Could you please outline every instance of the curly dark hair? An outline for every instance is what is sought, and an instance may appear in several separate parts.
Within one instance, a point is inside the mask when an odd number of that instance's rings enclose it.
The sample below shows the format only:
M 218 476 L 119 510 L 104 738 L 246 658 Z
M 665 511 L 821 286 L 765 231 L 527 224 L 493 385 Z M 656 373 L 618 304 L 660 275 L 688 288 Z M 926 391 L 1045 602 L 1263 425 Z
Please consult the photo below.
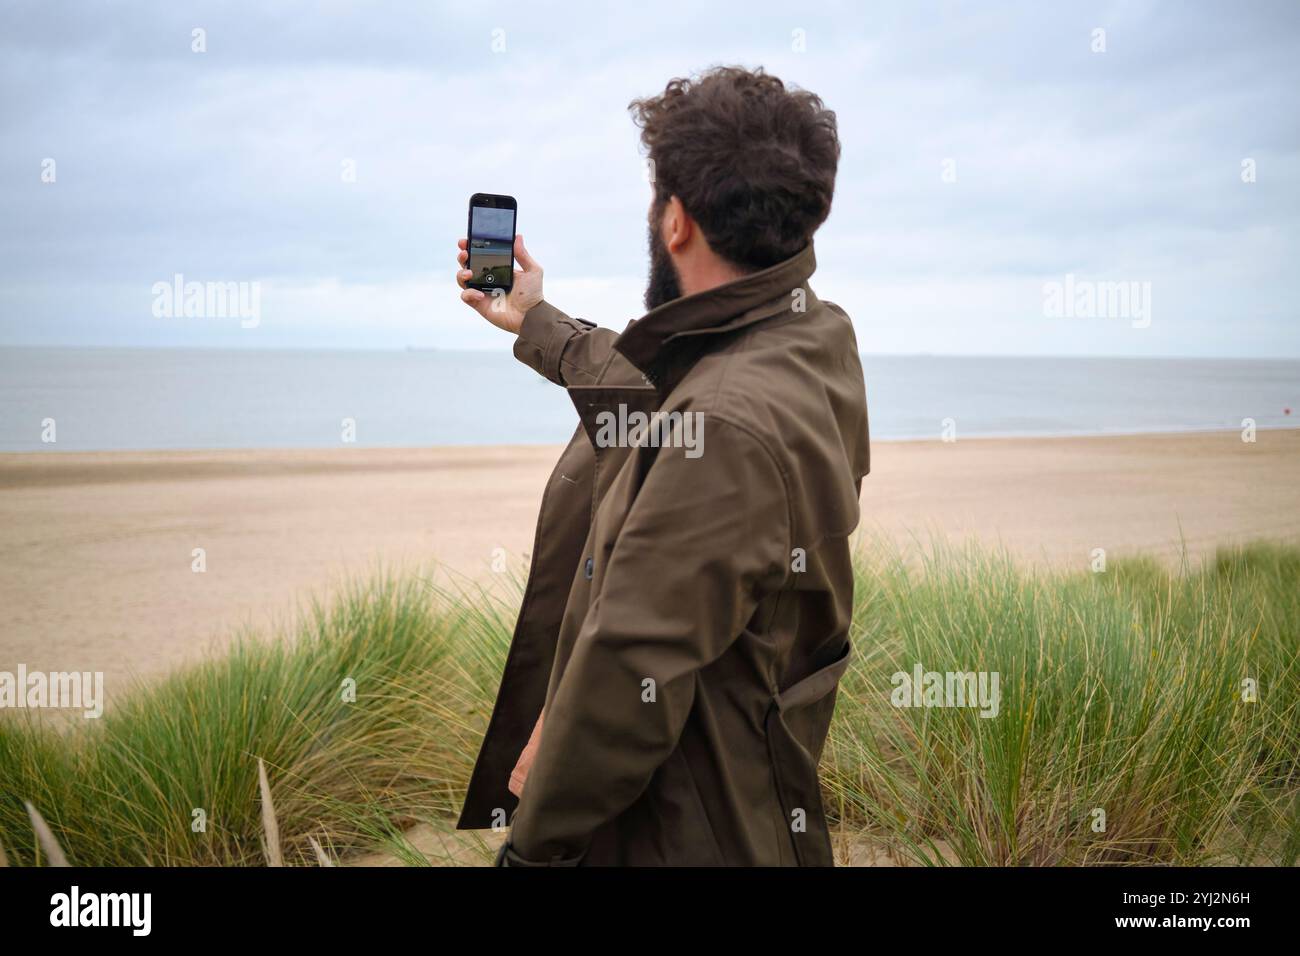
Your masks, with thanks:
M 634 100 L 629 106 L 654 169 L 656 211 L 674 194 L 700 226 L 712 250 L 743 269 L 761 269 L 788 258 L 804 248 L 830 212 L 840 148 L 835 114 L 815 94 L 787 85 L 761 68 L 717 67 L 693 77 L 672 79 L 660 95 Z

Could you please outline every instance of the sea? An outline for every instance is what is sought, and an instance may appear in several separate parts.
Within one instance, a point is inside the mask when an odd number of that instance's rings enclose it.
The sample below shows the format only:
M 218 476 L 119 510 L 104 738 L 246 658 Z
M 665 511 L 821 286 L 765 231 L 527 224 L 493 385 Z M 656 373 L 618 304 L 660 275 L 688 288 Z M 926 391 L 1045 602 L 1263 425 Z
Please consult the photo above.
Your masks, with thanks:
M 151 349 L 0 347 L 0 451 L 17 452 L 264 448 L 391 447 L 562 443 L 572 435 L 577 417 L 566 393 L 515 360 L 509 351 L 403 350 L 399 351 Z M 863 359 L 872 437 L 883 440 L 937 439 L 941 437 L 1106 435 L 1242 429 L 1248 419 L 1259 429 L 1300 425 L 1300 359 L 956 357 L 921 355 L 864 355 Z

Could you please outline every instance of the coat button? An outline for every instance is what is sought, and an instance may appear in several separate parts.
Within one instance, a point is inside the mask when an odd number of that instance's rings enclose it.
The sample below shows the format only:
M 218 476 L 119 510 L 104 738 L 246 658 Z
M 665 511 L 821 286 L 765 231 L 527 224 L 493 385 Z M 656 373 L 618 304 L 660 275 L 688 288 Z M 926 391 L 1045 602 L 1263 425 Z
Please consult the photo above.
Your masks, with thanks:
M 592 580 L 594 571 L 594 557 L 588 557 L 585 562 L 584 569 L 584 575 L 587 580 Z

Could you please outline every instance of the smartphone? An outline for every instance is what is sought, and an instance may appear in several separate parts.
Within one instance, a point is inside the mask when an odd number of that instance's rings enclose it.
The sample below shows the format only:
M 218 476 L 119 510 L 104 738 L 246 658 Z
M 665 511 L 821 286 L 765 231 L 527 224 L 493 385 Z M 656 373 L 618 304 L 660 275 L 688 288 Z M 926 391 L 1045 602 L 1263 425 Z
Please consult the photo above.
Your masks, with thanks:
M 477 193 L 470 198 L 467 234 L 468 258 L 466 268 L 472 273 L 465 286 L 485 291 L 500 289 L 510 291 L 513 280 L 513 246 L 515 235 L 517 204 L 512 196 Z

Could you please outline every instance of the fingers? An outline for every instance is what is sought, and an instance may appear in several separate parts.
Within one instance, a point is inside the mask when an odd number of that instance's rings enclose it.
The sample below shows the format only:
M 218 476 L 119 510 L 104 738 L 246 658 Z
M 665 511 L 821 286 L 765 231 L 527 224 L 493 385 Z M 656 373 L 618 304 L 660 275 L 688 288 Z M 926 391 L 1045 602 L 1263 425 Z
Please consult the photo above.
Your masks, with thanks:
M 467 240 L 464 238 L 460 238 L 457 244 L 459 250 L 457 254 L 457 260 L 458 264 L 461 268 L 457 270 L 456 279 L 457 283 L 463 290 L 465 287 L 465 283 L 471 275 L 470 271 L 464 268 L 468 261 Z
M 468 260 L 468 244 L 466 238 L 460 238 L 457 242 L 458 251 L 457 256 L 457 262 L 460 267 L 455 275 L 458 286 L 462 289 L 461 296 L 462 301 L 479 311 L 485 298 L 485 294 L 479 290 L 466 287 L 466 283 L 472 276 L 472 272 L 464 267 Z
M 541 270 L 540 266 L 527 251 L 522 234 L 517 234 L 515 238 L 514 247 L 514 257 L 525 272 L 531 272 Z

